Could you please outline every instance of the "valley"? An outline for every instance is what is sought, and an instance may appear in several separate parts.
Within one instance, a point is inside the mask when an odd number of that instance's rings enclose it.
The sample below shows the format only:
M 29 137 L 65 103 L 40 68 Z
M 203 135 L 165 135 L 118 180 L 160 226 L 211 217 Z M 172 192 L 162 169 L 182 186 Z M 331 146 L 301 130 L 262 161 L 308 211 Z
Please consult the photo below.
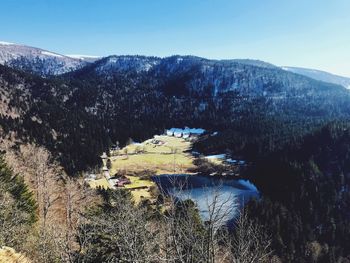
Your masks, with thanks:
M 229 164 L 224 165 L 224 161 L 220 159 L 221 155 L 207 157 L 198 155 L 195 157 L 192 152 L 193 143 L 202 137 L 193 137 L 180 134 L 176 136 L 173 134 L 166 134 L 162 135 L 156 135 L 152 138 L 140 143 L 136 143 L 131 140 L 130 144 L 120 149 L 118 146 L 114 146 L 110 149 L 107 161 L 109 168 L 110 181 L 104 176 L 102 170 L 100 175 L 94 175 L 98 179 L 87 178 L 86 181 L 90 187 L 107 189 L 112 188 L 122 188 L 130 191 L 136 204 L 138 204 L 142 201 L 148 200 L 152 203 L 155 202 L 157 195 L 163 189 L 158 189 L 155 178 L 161 175 L 165 176 L 178 175 L 199 176 L 198 173 L 204 175 L 206 171 L 202 171 L 195 165 L 196 161 L 200 159 L 202 163 L 212 167 L 213 170 L 220 171 L 216 166 L 221 166 L 222 170 L 225 166 L 227 171 L 235 169 L 237 172 L 242 164 L 236 163 L 235 165 Z M 218 177 L 212 182 L 216 181 L 219 186 L 221 178 L 230 178 L 224 171 L 222 174 L 206 174 L 207 177 L 212 176 Z M 238 173 L 236 176 L 231 176 L 231 179 L 239 177 Z M 201 187 L 209 187 L 204 182 Z
M 0 242 L 40 262 L 107 262 L 111 258 L 117 260 L 134 256 L 129 262 L 160 262 L 164 252 L 171 259 L 176 248 L 185 256 L 194 251 L 196 259 L 207 257 L 209 249 L 200 246 L 208 243 L 208 236 L 212 237 L 210 251 L 219 257 L 222 250 L 230 256 L 236 256 L 236 247 L 224 246 L 245 232 L 238 229 L 255 229 L 259 236 L 243 238 L 270 249 L 267 254 L 277 262 L 308 262 L 316 257 L 318 262 L 337 263 L 347 258 L 350 250 L 349 199 L 350 165 L 350 92 L 342 86 L 310 78 L 262 61 L 250 60 L 215 60 L 192 56 L 151 57 L 147 56 L 112 56 L 90 59 L 74 58 L 41 49 L 15 44 L 0 42 L 0 148 L 3 159 L 0 163 L 1 209 L 0 219 L 10 231 L 0 232 Z M 224 225 L 207 206 L 213 201 L 226 212 L 218 218 L 242 218 L 238 211 L 245 211 L 243 227 L 225 229 Z M 204 135 L 193 138 L 187 133 L 198 129 L 166 129 L 170 127 L 186 127 L 203 127 Z M 100 156 L 104 156 L 108 173 L 112 181 L 101 173 L 102 162 Z M 151 255 L 158 260 L 141 261 Z M 223 194 L 224 202 L 219 201 L 218 192 Z M 136 237 L 136 247 L 128 244 Z
M 226 164 L 220 159 L 221 155 L 206 157 L 200 156 L 194 157 L 192 153 L 192 146 L 195 141 L 201 139 L 201 136 L 182 133 L 180 129 L 173 129 L 179 133 L 167 131 L 167 134 L 155 136 L 141 143 L 136 143 L 131 140 L 129 144 L 123 148 L 115 146 L 110 150 L 107 162 L 109 167 L 108 176 L 104 169 L 100 175 L 94 175 L 99 179 L 85 178 L 88 185 L 93 188 L 112 189 L 124 189 L 130 192 L 135 205 L 148 204 L 152 207 L 157 206 L 157 200 L 162 193 L 166 196 L 185 201 L 192 200 L 198 207 L 202 220 L 209 220 L 209 205 L 218 197 L 218 205 L 226 208 L 221 211 L 215 211 L 221 219 L 217 224 L 225 224 L 237 217 L 241 208 L 253 197 L 258 198 L 259 193 L 254 185 L 236 176 L 229 176 L 225 174 L 210 174 L 195 172 L 198 167 L 193 163 L 200 158 L 202 162 L 212 166 L 214 170 L 219 171 L 215 166 L 226 167 L 227 170 L 238 169 L 241 164 Z M 165 202 L 163 210 L 170 206 L 169 202 Z

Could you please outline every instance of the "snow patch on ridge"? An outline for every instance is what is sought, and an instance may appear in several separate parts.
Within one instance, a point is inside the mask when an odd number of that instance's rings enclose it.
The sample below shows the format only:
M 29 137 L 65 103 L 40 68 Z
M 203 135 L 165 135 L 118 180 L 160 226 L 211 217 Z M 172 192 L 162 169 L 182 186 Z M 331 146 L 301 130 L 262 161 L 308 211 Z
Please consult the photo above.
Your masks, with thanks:
M 0 45 L 16 45 L 13 43 L 2 41 L 0 41 Z
M 58 57 L 64 57 L 61 55 L 57 54 L 46 51 L 41 51 L 41 54 L 49 56 Z
M 94 59 L 97 58 L 95 59 L 101 58 L 101 56 L 87 55 L 71 54 L 65 56 L 70 57 L 72 58 L 86 60 L 84 59 L 90 58 Z
M 287 71 L 291 71 L 289 68 L 285 67 L 280 67 L 284 70 Z

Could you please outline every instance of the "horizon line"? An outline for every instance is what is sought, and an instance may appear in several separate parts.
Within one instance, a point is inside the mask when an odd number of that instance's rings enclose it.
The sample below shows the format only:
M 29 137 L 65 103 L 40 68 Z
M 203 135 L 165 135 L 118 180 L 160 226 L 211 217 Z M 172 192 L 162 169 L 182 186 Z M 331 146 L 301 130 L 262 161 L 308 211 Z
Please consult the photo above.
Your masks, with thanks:
M 282 69 L 286 67 L 293 68 L 297 68 L 307 70 L 314 70 L 330 74 L 339 77 L 350 78 L 350 76 L 335 73 L 328 70 L 318 68 L 301 66 L 289 65 L 277 65 L 271 62 L 267 61 L 257 58 L 237 58 L 239 57 L 233 58 L 225 58 L 219 57 L 221 58 L 208 57 L 199 55 L 189 54 L 176 54 L 161 56 L 157 55 L 135 54 L 116 54 L 100 55 L 96 55 L 70 54 L 63 54 L 63 53 L 50 50 L 40 47 L 25 44 L 6 41 L 0 40 L 0 45 L 8 45 L 27 46 L 25 47 L 40 49 L 44 51 L 48 51 L 57 54 L 75 59 L 79 59 L 79 57 L 92 58 L 101 59 L 106 58 L 112 56 L 134 56 L 153 57 L 162 59 L 176 56 L 189 57 L 195 57 L 210 60 L 222 61 L 239 60 L 247 60 L 263 62 L 278 67 Z

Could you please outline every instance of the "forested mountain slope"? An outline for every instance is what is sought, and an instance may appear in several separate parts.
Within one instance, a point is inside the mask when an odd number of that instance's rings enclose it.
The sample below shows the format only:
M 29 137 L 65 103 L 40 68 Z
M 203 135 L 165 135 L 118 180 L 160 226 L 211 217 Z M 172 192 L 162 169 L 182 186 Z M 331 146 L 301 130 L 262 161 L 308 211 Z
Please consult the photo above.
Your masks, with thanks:
M 344 258 L 350 255 L 350 223 L 350 142 L 350 130 L 349 123 L 343 123 L 335 122 L 303 138 L 300 144 L 290 143 L 282 149 L 275 152 L 257 162 L 255 166 L 248 172 L 250 177 L 256 184 L 261 191 L 263 198 L 258 202 L 251 203 L 249 208 L 257 222 L 264 225 L 272 234 L 276 251 L 280 255 L 288 262 L 334 262 L 338 257 L 339 262 L 349 262 Z M 342 255 L 344 261 L 339 260 Z
M 264 66 L 233 61 L 218 61 L 189 56 L 184 57 L 176 56 L 162 59 L 154 57 L 132 56 L 112 56 L 100 60 L 74 72 L 50 79 L 44 79 L 19 72 L 6 67 L 0 67 L 0 75 L 2 98 L 2 129 L 16 130 L 23 138 L 36 141 L 54 152 L 64 166 L 71 172 L 77 171 L 97 163 L 99 153 L 118 140 L 123 143 L 130 137 L 137 139 L 145 139 L 169 126 L 194 126 L 221 131 L 222 136 L 228 135 L 218 147 L 229 148 L 234 140 L 232 134 L 246 134 L 248 146 L 254 142 L 253 138 L 264 136 L 267 141 L 262 141 L 255 150 L 243 146 L 233 149 L 249 155 L 255 156 L 266 150 L 266 146 L 274 148 L 281 142 L 286 142 L 290 136 L 299 136 L 310 130 L 315 126 L 334 119 L 348 119 L 350 114 L 350 93 L 343 87 L 317 81 L 270 66 Z M 283 132 L 276 132 L 276 126 L 283 127 Z M 300 131 L 296 134 L 290 134 L 296 130 Z M 210 147 L 210 141 L 204 149 Z
M 103 114 L 106 121 L 112 123 L 117 119 L 122 122 L 117 125 L 112 124 L 113 129 L 124 125 L 132 136 L 138 136 L 135 122 L 140 123 L 145 122 L 149 130 L 150 126 L 159 129 L 175 125 L 182 126 L 186 125 L 199 126 L 212 130 L 218 130 L 222 132 L 219 137 L 221 142 L 215 146 L 228 147 L 227 142 L 232 140 L 232 131 L 238 132 L 240 137 L 259 135 L 259 141 L 263 135 L 268 141 L 260 144 L 278 145 L 278 139 L 286 141 L 288 136 L 296 137 L 306 133 L 316 125 L 320 125 L 334 119 L 347 119 L 349 115 L 349 92 L 343 87 L 313 80 L 303 76 L 287 72 L 269 64 L 241 61 L 216 61 L 190 56 L 183 57 L 177 56 L 162 59 L 151 57 L 135 56 L 111 56 L 103 59 L 80 70 L 62 76 L 61 78 L 72 85 L 84 87 L 85 97 L 90 99 L 80 99 L 75 102 L 97 115 Z M 124 133 L 124 129 L 118 134 L 112 134 L 112 140 Z M 209 149 L 211 144 L 206 142 L 202 150 Z M 275 132 L 278 127 L 284 128 L 282 132 Z M 80 93 L 82 89 L 77 89 L 76 94 Z M 250 137 L 248 144 L 253 142 Z M 222 138 L 227 134 L 229 138 Z
M 78 108 L 66 102 L 72 95 L 72 88 L 61 82 L 56 82 L 16 71 L 6 67 L 0 66 L 0 88 L 2 112 L 0 120 L 2 131 L 0 136 L 7 136 L 12 133 L 20 141 L 26 142 L 33 141 L 48 148 L 54 155 L 65 167 L 70 172 L 80 170 L 88 165 L 96 163 L 97 159 L 96 152 L 103 150 L 103 145 L 107 145 L 108 137 L 96 116 L 86 112 L 84 108 Z

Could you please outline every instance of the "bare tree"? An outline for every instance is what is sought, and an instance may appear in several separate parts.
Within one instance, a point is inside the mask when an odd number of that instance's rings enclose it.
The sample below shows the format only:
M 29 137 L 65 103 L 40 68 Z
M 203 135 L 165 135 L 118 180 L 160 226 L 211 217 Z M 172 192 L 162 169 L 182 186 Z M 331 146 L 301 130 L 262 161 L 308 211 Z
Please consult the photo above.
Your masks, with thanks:
M 57 227 L 49 224 L 45 225 L 39 225 L 37 230 L 33 236 L 31 236 L 29 241 L 30 245 L 28 254 L 30 254 L 33 261 L 39 263 L 43 263 L 60 262 L 60 252 L 56 242 L 58 241 L 60 231 Z
M 260 225 L 255 225 L 248 217 L 247 212 L 243 209 L 240 214 L 240 215 L 236 221 L 236 228 L 235 235 L 233 239 L 233 263 L 244 263 L 267 262 L 272 254 L 271 245 L 271 238 L 267 237 Z
M 163 214 L 163 226 L 161 230 L 160 244 L 161 252 L 159 256 L 161 261 L 186 263 L 193 262 L 213 263 L 220 262 L 249 263 L 262 262 L 268 262 L 272 253 L 270 248 L 271 242 L 270 238 L 266 236 L 261 227 L 252 223 L 249 219 L 247 214 L 243 209 L 237 219 L 235 229 L 229 229 L 226 223 L 235 216 L 238 210 L 238 203 L 235 196 L 222 194 L 221 186 L 218 186 L 212 190 L 207 189 L 207 198 L 205 207 L 201 206 L 200 209 L 205 212 L 206 216 L 198 217 L 197 207 L 193 202 L 187 201 L 182 201 L 174 197 L 170 197 L 167 212 Z M 180 191 L 186 186 L 186 182 L 178 183 L 174 181 L 173 183 L 180 192 L 181 200 L 187 199 Z M 236 232 L 232 239 L 232 231 Z
M 38 147 L 32 144 L 26 146 L 22 146 L 21 149 L 22 157 L 25 161 L 30 170 L 30 173 L 34 175 L 34 186 L 39 209 L 40 217 L 44 225 L 46 225 L 49 211 L 53 204 L 59 200 L 60 196 L 57 190 L 57 183 L 59 180 L 60 173 L 63 173 L 57 167 L 54 162 L 50 154 L 46 149 L 42 147 Z
M 57 244 L 62 243 L 62 234 L 66 232 L 58 218 L 61 217 L 60 201 L 62 201 L 63 194 L 61 191 L 63 184 L 62 178 L 63 172 L 54 161 L 50 154 L 45 148 L 37 146 L 33 144 L 22 145 L 20 149 L 20 154 L 24 162 L 28 168 L 27 172 L 30 176 L 36 197 L 38 208 L 39 220 L 32 234 L 28 239 L 27 252 L 32 255 L 33 262 L 44 262 L 42 263 L 57 262 L 60 260 L 60 248 Z
M 237 202 L 237 198 L 232 193 L 227 196 L 223 195 L 221 191 L 222 186 L 218 186 L 211 190 L 207 196 L 212 196 L 212 199 L 207 198 L 207 206 L 208 218 L 205 223 L 205 226 L 207 238 L 206 245 L 207 243 L 206 253 L 207 251 L 207 261 L 205 261 L 209 263 L 222 262 L 226 262 L 232 258 L 231 251 L 231 240 L 230 240 L 228 228 L 226 227 L 226 223 L 234 216 L 235 212 L 238 208 Z
M 206 211 L 207 215 L 204 222 L 200 216 L 197 205 L 182 195 L 182 200 L 172 197 L 168 198 L 167 211 L 162 216 L 162 227 L 160 230 L 159 246 L 161 249 L 159 256 L 160 261 L 187 263 L 192 262 L 214 263 L 217 262 L 230 262 L 231 254 L 229 234 L 225 226 L 226 222 L 232 214 L 234 207 L 235 200 L 234 196 L 221 196 L 219 188 L 212 190 L 207 189 L 207 196 L 211 196 L 206 201 L 206 207 L 200 208 Z M 178 188 L 180 192 L 185 186 L 186 182 L 179 183 L 173 182 Z
M 97 260 L 104 262 L 154 262 L 156 248 L 154 239 L 156 234 L 151 231 L 151 224 L 147 219 L 147 213 L 144 209 L 135 207 L 130 198 L 125 198 L 124 193 L 119 190 L 108 193 L 108 200 L 104 211 L 96 211 L 81 220 L 80 230 L 78 238 L 80 242 L 82 257 L 80 257 L 80 262 L 94 262 Z
M 244 263 L 267 262 L 271 256 L 270 239 L 266 237 L 260 227 L 253 224 L 244 211 L 238 218 L 234 231 L 236 235 L 232 235 L 226 224 L 229 219 L 233 217 L 238 209 L 235 195 L 223 195 L 219 185 L 215 190 L 208 190 L 206 205 L 197 206 L 197 204 L 183 196 L 179 198 L 167 195 L 161 190 L 162 199 L 166 200 L 164 206 L 164 210 L 160 211 L 157 217 L 151 216 L 146 209 L 134 205 L 126 193 L 120 190 L 108 192 L 104 204 L 93 211 L 87 213 L 81 218 L 78 239 L 81 247 L 77 262 L 93 262 L 97 260 L 101 262 L 158 262 L 181 263 Z M 177 183 L 176 187 L 184 189 L 186 182 Z M 199 214 L 204 211 L 206 216 Z
M 67 177 L 65 179 L 65 193 L 64 197 L 65 203 L 65 210 L 66 214 L 65 227 L 61 239 L 58 239 L 62 242 L 59 245 L 61 249 L 61 257 L 64 262 L 76 262 L 76 258 L 77 250 L 79 250 L 79 242 L 76 240 L 79 229 L 78 228 L 81 223 L 80 220 L 83 219 L 82 214 L 88 205 L 92 205 L 96 197 L 90 189 L 86 188 L 85 184 L 81 183 L 77 180 Z

